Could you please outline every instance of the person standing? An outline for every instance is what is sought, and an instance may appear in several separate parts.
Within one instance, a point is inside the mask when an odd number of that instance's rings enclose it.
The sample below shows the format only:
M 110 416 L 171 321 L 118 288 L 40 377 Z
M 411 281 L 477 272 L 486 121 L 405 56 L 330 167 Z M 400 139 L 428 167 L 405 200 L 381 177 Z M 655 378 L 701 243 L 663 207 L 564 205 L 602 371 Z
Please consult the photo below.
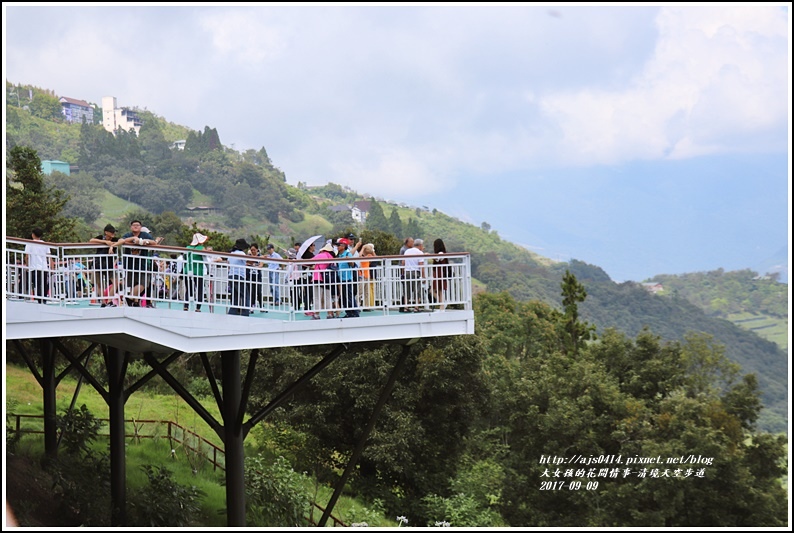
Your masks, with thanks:
M 402 287 L 401 302 L 402 306 L 398 309 L 402 313 L 409 312 L 409 308 L 407 306 L 408 290 L 409 288 L 406 279 L 405 268 L 403 268 L 400 275 L 401 281 L 400 286 Z M 399 249 L 399 255 L 404 255 L 407 250 L 414 247 L 414 239 L 410 237 L 405 238 L 403 246 Z
M 346 260 L 346 262 L 339 262 L 339 274 L 341 286 L 341 308 L 345 310 L 344 318 L 354 318 L 360 316 L 356 300 L 357 296 L 356 286 L 358 281 L 357 276 L 357 264 Z M 350 244 L 349 240 L 345 238 L 338 239 L 338 258 L 352 258 L 353 256 L 349 248 Z
M 336 318 L 337 314 L 334 310 L 332 287 L 336 285 L 336 271 L 329 268 L 331 263 L 316 263 L 313 268 L 313 282 L 315 283 L 314 292 L 314 312 L 310 316 L 314 319 L 320 319 L 320 310 L 327 309 L 327 318 Z M 330 242 L 326 242 L 314 259 L 318 260 L 323 259 L 330 259 L 334 258 L 334 251 L 333 246 Z
M 278 262 L 272 261 L 268 263 L 268 278 L 273 304 L 280 307 L 281 266 L 283 266 Z M 272 243 L 267 245 L 267 251 L 266 256 L 270 259 L 283 259 L 281 255 L 275 250 L 275 247 Z
M 204 297 L 204 255 L 193 252 L 188 252 L 185 265 L 187 285 L 187 299 L 193 299 L 196 303 L 196 312 L 201 312 L 201 307 Z M 204 243 L 210 238 L 198 232 L 193 235 L 192 243 L 185 248 L 192 250 L 205 250 Z M 189 303 L 185 302 L 183 309 L 189 311 Z
M 25 252 L 27 260 L 28 272 L 29 279 L 28 286 L 32 288 L 37 296 L 36 301 L 41 304 L 45 304 L 50 290 L 50 273 L 54 268 L 54 261 L 51 255 L 52 251 L 50 247 L 46 246 L 43 242 L 43 230 L 37 227 L 32 230 L 31 237 L 34 242 L 25 245 Z
M 303 306 L 306 311 L 307 316 L 313 316 L 316 314 L 310 310 L 313 308 L 313 296 L 311 286 L 313 265 L 308 264 L 303 266 L 303 271 L 299 280 L 300 287 L 299 291 L 300 295 L 299 298 L 303 301 Z M 309 260 L 315 257 L 315 251 L 316 247 L 315 243 L 311 243 L 300 259 Z
M 236 256 L 228 259 L 229 270 L 228 272 L 231 295 L 230 307 L 228 311 L 229 315 L 250 316 L 250 303 L 249 298 L 250 294 L 249 285 L 246 279 L 247 264 L 245 251 L 250 248 L 246 240 L 241 238 L 236 240 L 235 244 L 230 253 Z
M 132 248 L 130 252 L 123 254 L 124 266 L 129 294 L 126 301 L 129 306 L 140 306 L 141 296 L 149 285 L 150 280 L 148 274 L 151 268 L 148 260 L 149 252 L 141 248 Z M 130 225 L 130 231 L 122 236 L 118 241 L 119 245 L 130 244 L 140 246 L 158 245 L 161 239 L 156 239 L 148 232 L 143 230 L 142 222 L 134 219 Z
M 450 276 L 449 258 L 444 257 L 442 258 L 434 258 L 431 270 L 431 294 L 436 302 L 439 306 L 439 311 L 444 311 L 446 307 L 444 300 L 444 296 Z M 433 253 L 436 255 L 446 254 L 446 249 L 443 240 L 439 238 L 434 241 L 434 248 Z
M 406 295 L 406 309 L 410 312 L 419 312 L 422 304 L 421 291 L 421 285 L 424 278 L 424 269 L 425 263 L 423 257 L 423 239 L 413 239 L 413 247 L 406 248 L 404 264 Z M 413 307 L 408 306 L 413 305 Z
M 101 307 L 105 307 L 112 303 L 118 284 L 115 278 L 116 247 L 118 243 L 119 239 L 116 235 L 116 228 L 111 224 L 107 224 L 104 228 L 102 234 L 90 239 L 90 243 L 104 245 L 96 249 L 96 257 L 94 261 L 94 286 L 98 297 L 100 297 Z
M 258 307 L 262 312 L 266 312 L 265 307 L 263 286 L 267 280 L 263 278 L 262 270 L 263 264 L 259 261 L 250 261 L 247 263 L 250 268 L 247 269 L 246 278 L 249 284 L 250 300 L 252 310 Z M 249 246 L 248 255 L 257 258 L 262 257 L 258 244 L 254 242 Z
M 371 311 L 371 308 L 375 306 L 375 290 L 376 268 L 376 255 L 373 243 L 368 243 L 362 247 L 361 254 L 362 260 L 360 264 L 361 269 L 362 287 L 362 292 L 363 296 L 362 303 L 365 311 Z

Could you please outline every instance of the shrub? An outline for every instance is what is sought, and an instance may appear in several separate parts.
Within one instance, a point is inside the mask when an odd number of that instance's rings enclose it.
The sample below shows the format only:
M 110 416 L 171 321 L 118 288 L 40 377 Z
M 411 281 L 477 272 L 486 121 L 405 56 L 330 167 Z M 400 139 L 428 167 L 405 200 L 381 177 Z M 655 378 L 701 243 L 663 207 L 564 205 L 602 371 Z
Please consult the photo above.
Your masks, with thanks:
M 73 456 L 88 452 L 92 443 L 96 440 L 99 430 L 103 426 L 103 422 L 97 419 L 88 409 L 84 403 L 79 410 L 72 410 L 56 416 L 56 426 L 61 434 L 61 439 L 67 453 Z
M 201 508 L 201 499 L 205 496 L 204 492 L 194 486 L 181 485 L 173 479 L 173 473 L 165 467 L 150 465 L 142 465 L 141 469 L 145 472 L 149 484 L 131 498 L 130 506 L 133 512 L 132 523 L 137 526 L 150 527 L 181 527 L 189 525 L 191 519 L 199 515 Z
M 261 455 L 246 458 L 245 467 L 247 512 L 247 523 L 254 526 L 269 526 L 292 527 L 305 525 L 305 520 L 310 508 L 310 501 L 307 490 L 308 480 L 305 476 L 295 472 L 284 457 L 278 457 L 271 465 Z

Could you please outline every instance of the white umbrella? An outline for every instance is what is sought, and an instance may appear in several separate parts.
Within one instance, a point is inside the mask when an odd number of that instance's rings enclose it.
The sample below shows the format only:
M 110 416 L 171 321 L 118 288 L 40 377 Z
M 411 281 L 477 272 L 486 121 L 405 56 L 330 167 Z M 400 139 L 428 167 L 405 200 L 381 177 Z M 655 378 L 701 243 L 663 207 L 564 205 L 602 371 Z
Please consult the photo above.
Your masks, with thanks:
M 323 235 L 317 235 L 310 238 L 303 242 L 300 247 L 297 253 L 296 258 L 301 260 L 303 256 L 306 251 L 307 251 L 311 244 L 315 243 L 318 239 L 322 239 Z
M 298 251 L 296 255 L 296 259 L 302 259 L 303 255 L 313 243 L 319 239 L 322 239 L 322 235 L 317 235 L 310 238 L 303 242 Z M 295 264 L 291 262 L 287 268 L 286 276 L 288 280 L 292 280 L 294 276 L 293 277 L 293 273 L 297 273 Z

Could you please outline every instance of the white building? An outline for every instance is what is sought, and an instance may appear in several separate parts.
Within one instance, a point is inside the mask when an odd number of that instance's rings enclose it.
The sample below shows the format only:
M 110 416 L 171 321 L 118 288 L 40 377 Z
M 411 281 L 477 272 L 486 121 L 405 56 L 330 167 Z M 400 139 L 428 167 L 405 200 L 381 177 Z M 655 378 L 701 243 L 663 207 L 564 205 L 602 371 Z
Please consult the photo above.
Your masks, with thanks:
M 126 108 L 118 108 L 116 97 L 108 96 L 102 97 L 103 123 L 103 127 L 108 131 L 115 134 L 116 130 L 120 128 L 126 131 L 133 129 L 138 136 L 142 122 L 136 112 Z

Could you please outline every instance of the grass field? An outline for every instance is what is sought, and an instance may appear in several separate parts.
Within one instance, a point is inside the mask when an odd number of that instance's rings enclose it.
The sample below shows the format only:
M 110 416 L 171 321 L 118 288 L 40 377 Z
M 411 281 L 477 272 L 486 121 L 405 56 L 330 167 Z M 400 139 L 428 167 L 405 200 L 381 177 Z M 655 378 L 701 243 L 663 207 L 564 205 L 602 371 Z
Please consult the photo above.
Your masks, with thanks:
M 140 467 L 145 464 L 153 464 L 166 467 L 174 473 L 174 478 L 181 484 L 198 486 L 206 495 L 202 504 L 202 512 L 195 525 L 221 527 L 226 526 L 224 477 L 222 471 L 214 469 L 209 461 L 197 461 L 195 456 L 179 445 L 175 455 L 171 454 L 171 446 L 166 438 L 140 439 L 128 438 L 126 452 L 127 487 L 129 494 L 146 485 L 146 477 Z M 221 447 L 220 439 L 199 416 L 194 413 L 178 395 L 160 395 L 139 389 L 128 401 L 125 408 L 125 418 L 140 420 L 169 420 L 177 423 Z M 6 364 L 6 405 L 13 404 L 13 414 L 43 415 L 42 390 L 31 373 L 27 368 Z M 388 527 L 398 525 L 357 499 L 341 496 L 332 514 L 346 523 L 366 522 L 371 526 Z M 75 404 L 77 408 L 84 404 L 98 418 L 108 418 L 108 407 L 101 397 L 88 383 L 83 383 Z M 56 404 L 59 415 L 67 409 L 77 388 L 77 381 L 69 375 L 59 383 L 56 390 Z M 24 435 L 18 448 L 18 453 L 33 457 L 41 457 L 43 453 L 43 435 Z M 333 492 L 331 487 L 317 484 L 307 477 L 306 492 L 320 505 L 325 507 Z M 246 456 L 256 454 L 258 445 L 254 439 L 255 432 L 251 432 L 246 440 L 245 447 Z M 219 409 L 213 399 L 201 399 L 200 403 L 219 421 Z M 22 428 L 41 429 L 41 419 L 22 419 Z M 133 423 L 127 422 L 128 434 L 133 432 Z M 108 450 L 101 440 L 97 449 Z M 318 520 L 322 513 L 315 509 L 314 518 Z M 107 434 L 106 426 L 100 433 Z M 334 523 L 329 519 L 329 528 Z
M 738 326 L 752 331 L 765 339 L 775 343 L 788 353 L 788 320 L 762 315 L 757 315 L 750 313 L 733 314 L 728 316 L 728 320 Z

